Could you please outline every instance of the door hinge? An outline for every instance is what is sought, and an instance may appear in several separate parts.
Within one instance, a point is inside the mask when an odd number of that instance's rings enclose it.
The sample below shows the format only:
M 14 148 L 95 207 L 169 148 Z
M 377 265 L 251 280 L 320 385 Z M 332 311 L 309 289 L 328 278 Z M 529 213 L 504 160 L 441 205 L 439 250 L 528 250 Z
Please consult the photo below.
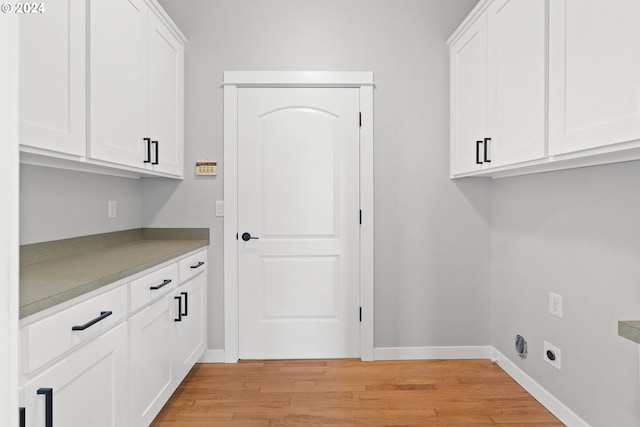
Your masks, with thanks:
M 236 233 L 236 240 L 238 240 L 238 233 Z
M 362 322 L 362 307 L 359 307 L 359 321 Z
M 359 224 L 362 225 L 362 210 L 360 210 L 359 213 Z
M 361 128 L 362 124 L 362 114 L 363 113 L 359 112 L 359 125 Z

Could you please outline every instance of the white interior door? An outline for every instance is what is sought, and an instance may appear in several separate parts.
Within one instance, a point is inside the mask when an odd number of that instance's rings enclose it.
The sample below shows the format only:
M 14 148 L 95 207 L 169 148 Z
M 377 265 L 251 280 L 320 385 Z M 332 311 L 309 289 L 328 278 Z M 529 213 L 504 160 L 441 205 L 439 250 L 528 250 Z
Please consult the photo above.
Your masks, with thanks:
M 238 93 L 238 210 L 239 308 L 239 355 L 241 359 L 329 358 L 359 357 L 359 88 L 239 88 Z M 245 241 L 241 236 L 248 232 L 252 238 Z

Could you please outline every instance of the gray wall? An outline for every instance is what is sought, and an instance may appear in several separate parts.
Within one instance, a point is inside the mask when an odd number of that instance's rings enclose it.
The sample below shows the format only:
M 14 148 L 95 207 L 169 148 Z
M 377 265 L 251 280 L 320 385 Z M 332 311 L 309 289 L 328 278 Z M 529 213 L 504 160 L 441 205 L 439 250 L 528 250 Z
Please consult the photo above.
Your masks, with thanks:
M 22 164 L 20 168 L 20 244 L 27 244 L 129 229 L 141 227 L 142 210 L 141 205 L 141 180 L 116 177 L 26 165 Z M 108 200 L 117 200 L 117 218 L 107 219 Z
M 637 427 L 640 423 L 639 370 L 638 345 L 617 335 L 617 320 L 640 320 L 640 162 L 619 164 L 497 180 L 492 185 L 492 344 L 541 385 L 593 426 Z M 562 370 L 558 371 L 543 361 L 543 340 L 561 349 Z M 548 295 L 550 291 L 562 295 L 564 318 L 559 320 L 548 313 Z M 525 336 L 529 345 L 529 357 L 523 361 L 515 355 L 513 338 L 517 333 Z
M 375 92 L 375 346 L 490 345 L 489 225 L 489 183 L 479 181 L 454 183 L 448 179 L 449 113 L 448 48 L 445 41 L 478 0 L 268 0 L 163 0 L 159 1 L 189 39 L 186 50 L 186 178 L 181 184 L 169 184 L 164 180 L 143 180 L 143 223 L 147 226 L 207 226 L 212 228 L 212 274 L 209 290 L 209 348 L 223 349 L 222 219 L 215 218 L 214 201 L 222 200 L 222 121 L 223 116 L 221 83 L 224 71 L 265 70 L 297 70 L 374 71 L 377 88 Z M 218 159 L 221 172 L 217 178 L 196 179 L 191 171 L 196 158 Z
M 223 349 L 222 264 L 222 218 L 215 218 L 215 200 L 222 200 L 222 92 L 219 86 L 224 70 L 347 70 L 374 71 L 376 79 L 375 104 L 375 263 L 375 346 L 493 345 L 540 384 L 594 426 L 636 427 L 640 422 L 638 345 L 617 336 L 616 321 L 640 318 L 640 190 L 640 163 L 629 163 L 497 180 L 448 180 L 448 51 L 444 41 L 478 1 L 474 0 L 272 0 L 160 0 L 189 39 L 186 55 L 186 176 L 182 182 L 160 179 L 132 180 L 21 165 L 21 244 L 145 226 L 210 227 L 212 232 L 209 348 Z M 218 159 L 220 167 L 219 177 L 196 178 L 192 171 L 196 158 Z M 562 349 L 562 371 L 558 371 L 541 361 L 543 339 Z M 558 319 L 548 314 L 548 291 L 564 296 L 564 319 Z M 530 357 L 521 361 L 513 351 L 513 337 L 519 333 L 528 339 Z M 118 199 L 118 219 L 106 219 L 106 200 Z

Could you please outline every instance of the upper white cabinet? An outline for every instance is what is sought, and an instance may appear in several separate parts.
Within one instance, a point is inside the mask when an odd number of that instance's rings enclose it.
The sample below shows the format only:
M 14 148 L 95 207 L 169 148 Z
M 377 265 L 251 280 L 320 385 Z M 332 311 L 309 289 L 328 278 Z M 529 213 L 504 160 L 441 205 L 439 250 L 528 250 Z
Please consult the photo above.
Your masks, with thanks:
M 147 8 L 142 0 L 92 0 L 89 5 L 90 32 L 89 36 L 90 116 L 90 134 L 89 157 L 118 164 L 140 167 L 144 167 L 145 147 L 142 140 L 145 130 L 146 103 L 144 103 L 146 76 L 146 43 L 145 36 L 147 17 Z
M 497 0 L 481 4 L 450 39 L 451 61 L 451 175 L 455 175 L 542 158 L 546 155 L 545 132 L 546 57 L 546 7 L 544 1 L 517 0 Z
M 473 176 L 508 176 L 640 159 L 640 54 L 640 3 L 635 0 L 621 0 L 613 3 L 595 0 L 482 0 L 449 39 L 451 51 L 451 173 L 452 177 Z
M 162 176 L 181 177 L 183 173 L 184 91 L 184 36 L 155 0 L 60 0 L 45 3 L 46 13 L 24 16 L 21 22 L 21 112 L 21 126 L 22 162 L 104 173 L 111 171 L 126 176 Z
M 147 163 L 153 170 L 182 176 L 183 154 L 184 120 L 184 47 L 181 41 L 164 25 L 156 14 L 149 14 L 147 40 L 147 90 L 146 94 L 147 116 L 147 124 L 146 137 L 151 138 L 151 149 L 150 153 L 151 161 Z
M 546 98 L 546 8 L 544 0 L 497 0 L 492 2 L 487 11 L 488 57 L 488 124 L 490 141 L 491 167 L 498 167 L 542 158 L 546 155 L 545 132 Z
M 636 140 L 640 137 L 640 3 L 636 0 L 617 0 L 613 3 L 594 0 L 554 0 L 550 2 L 549 55 L 549 149 L 551 156 Z
M 471 24 L 466 30 L 451 46 L 451 171 L 452 175 L 473 171 L 482 168 L 483 163 L 480 158 L 484 153 L 483 138 L 487 137 L 487 19 L 482 17 Z
M 89 156 L 94 159 L 176 175 L 182 175 L 183 130 L 184 54 L 183 44 L 153 10 L 143 0 L 93 0 L 90 4 L 90 66 L 90 133 Z
M 46 3 L 46 13 L 20 15 L 20 141 L 23 150 L 38 148 L 54 154 L 66 154 L 74 156 L 84 156 L 86 152 L 86 46 L 85 42 L 86 26 L 86 2 L 76 0 L 57 0 Z

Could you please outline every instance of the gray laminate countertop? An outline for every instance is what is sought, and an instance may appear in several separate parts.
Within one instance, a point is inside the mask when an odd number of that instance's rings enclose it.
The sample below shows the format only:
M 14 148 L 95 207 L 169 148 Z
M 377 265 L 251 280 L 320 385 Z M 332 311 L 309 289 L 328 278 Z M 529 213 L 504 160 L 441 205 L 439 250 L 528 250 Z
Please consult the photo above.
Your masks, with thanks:
M 209 229 L 138 229 L 99 235 L 21 246 L 20 289 L 20 318 L 26 317 L 152 267 L 208 245 L 209 241 Z
M 622 337 L 626 338 L 636 343 L 640 344 L 640 321 L 618 321 L 618 335 Z

